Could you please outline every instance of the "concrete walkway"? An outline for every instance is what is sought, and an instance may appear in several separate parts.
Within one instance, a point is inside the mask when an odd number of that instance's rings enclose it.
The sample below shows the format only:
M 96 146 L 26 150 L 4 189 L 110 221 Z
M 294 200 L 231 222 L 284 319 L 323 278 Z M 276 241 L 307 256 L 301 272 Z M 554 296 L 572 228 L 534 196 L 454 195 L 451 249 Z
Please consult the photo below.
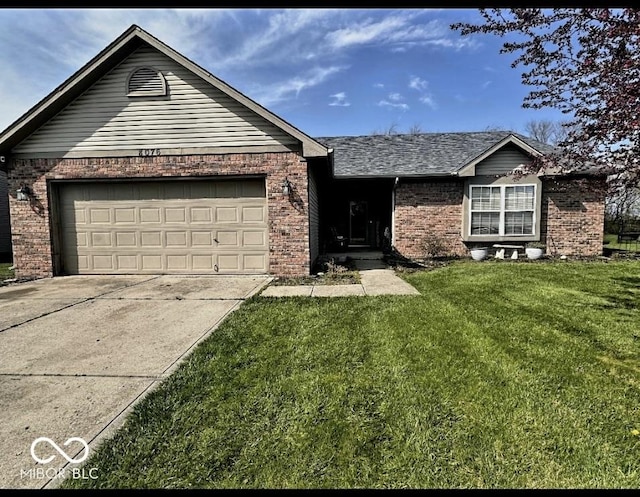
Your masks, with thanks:
M 418 290 L 400 278 L 379 259 L 363 259 L 354 259 L 356 267 L 360 274 L 361 284 L 335 285 L 319 285 L 273 286 L 268 287 L 259 295 L 267 297 L 282 297 L 293 296 L 316 297 L 332 297 L 378 295 L 419 295 Z

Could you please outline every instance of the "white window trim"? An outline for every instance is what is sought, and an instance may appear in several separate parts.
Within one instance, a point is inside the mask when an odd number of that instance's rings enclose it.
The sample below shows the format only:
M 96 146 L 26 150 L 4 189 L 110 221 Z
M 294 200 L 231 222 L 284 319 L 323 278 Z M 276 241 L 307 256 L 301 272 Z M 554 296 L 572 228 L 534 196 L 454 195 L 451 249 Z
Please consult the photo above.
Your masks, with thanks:
M 475 237 L 514 237 L 529 238 L 537 236 L 536 230 L 537 216 L 537 204 L 536 200 L 537 196 L 537 184 L 526 183 L 528 184 L 520 184 L 516 185 L 512 184 L 497 185 L 473 184 L 469 184 L 468 211 L 468 236 L 472 238 Z M 505 189 L 509 187 L 514 187 L 516 186 L 529 186 L 533 187 L 533 191 L 534 205 L 532 210 L 532 233 L 524 234 L 505 234 L 505 212 L 529 212 L 530 210 L 505 210 L 506 198 Z M 500 211 L 480 210 L 476 210 L 472 209 L 473 201 L 473 188 L 482 188 L 480 187 L 500 188 Z M 472 216 L 474 212 L 499 213 L 499 232 L 496 234 L 472 234 Z

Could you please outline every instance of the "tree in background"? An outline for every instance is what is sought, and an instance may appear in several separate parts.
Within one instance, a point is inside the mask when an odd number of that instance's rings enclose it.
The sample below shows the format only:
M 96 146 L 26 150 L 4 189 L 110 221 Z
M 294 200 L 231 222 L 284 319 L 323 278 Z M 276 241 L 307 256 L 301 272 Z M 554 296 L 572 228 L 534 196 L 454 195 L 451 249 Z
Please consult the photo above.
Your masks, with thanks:
M 605 232 L 610 233 L 620 233 L 628 230 L 635 231 L 640 230 L 640 189 L 629 186 L 622 188 L 610 193 L 605 202 Z
M 541 142 L 551 144 L 557 143 L 556 130 L 558 127 L 558 123 L 550 120 L 531 120 L 525 124 L 525 132 L 531 137 Z
M 450 26 L 464 35 L 481 33 L 501 36 L 515 35 L 515 41 L 505 41 L 499 53 L 519 53 L 511 67 L 523 66 L 527 69 L 522 74 L 523 83 L 535 88 L 524 98 L 523 107 L 536 109 L 544 107 L 557 108 L 569 117 L 563 127 L 567 133 L 556 142 L 560 152 L 536 160 L 531 164 L 536 170 L 554 166 L 566 171 L 579 167 L 609 173 L 613 189 L 623 185 L 637 186 L 640 179 L 640 9 L 569 8 L 547 9 L 528 8 L 524 9 L 479 9 L 484 20 L 481 24 L 457 23 Z
M 569 131 L 574 124 L 568 121 L 558 122 L 547 120 L 529 120 L 525 126 L 525 132 L 531 137 L 539 141 L 553 145 L 557 145 L 567 138 Z
M 399 134 L 398 129 L 398 125 L 395 121 L 388 126 L 388 127 L 381 129 L 377 129 L 371 132 L 371 135 L 376 136 L 384 135 L 387 136 Z

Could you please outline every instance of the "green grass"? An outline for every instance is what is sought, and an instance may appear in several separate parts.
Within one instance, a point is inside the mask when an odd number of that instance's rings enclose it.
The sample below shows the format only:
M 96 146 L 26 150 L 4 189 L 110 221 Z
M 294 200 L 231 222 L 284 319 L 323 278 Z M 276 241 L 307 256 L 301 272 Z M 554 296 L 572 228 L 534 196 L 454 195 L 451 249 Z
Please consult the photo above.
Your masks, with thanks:
M 625 250 L 631 252 L 640 252 L 640 242 L 627 242 L 617 243 L 617 234 L 604 234 L 604 242 L 609 242 L 604 245 L 606 248 L 618 250 Z
M 0 263 L 0 283 L 6 279 L 14 278 L 14 271 L 9 269 L 12 265 L 12 263 Z
M 250 299 L 209 337 L 174 374 L 135 408 L 127 423 L 86 462 L 86 467 L 98 467 L 99 479 L 64 482 L 66 487 L 147 488 L 614 488 L 640 486 L 640 415 L 640 261 L 511 263 L 489 262 L 458 262 L 436 270 L 403 275 L 423 295 L 338 298 Z

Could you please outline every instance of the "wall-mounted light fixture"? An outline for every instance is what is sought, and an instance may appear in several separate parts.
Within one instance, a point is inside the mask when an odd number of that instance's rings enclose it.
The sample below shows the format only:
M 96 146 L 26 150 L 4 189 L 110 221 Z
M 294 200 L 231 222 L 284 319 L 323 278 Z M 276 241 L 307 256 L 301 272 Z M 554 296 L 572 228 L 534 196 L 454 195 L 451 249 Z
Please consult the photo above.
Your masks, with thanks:
M 283 195 L 287 196 L 290 194 L 291 190 L 291 184 L 287 177 L 284 178 L 282 185 L 282 191 Z
M 16 193 L 16 197 L 18 201 L 28 201 L 32 194 L 32 193 L 31 189 L 27 186 L 26 185 L 22 185 L 17 189 Z

